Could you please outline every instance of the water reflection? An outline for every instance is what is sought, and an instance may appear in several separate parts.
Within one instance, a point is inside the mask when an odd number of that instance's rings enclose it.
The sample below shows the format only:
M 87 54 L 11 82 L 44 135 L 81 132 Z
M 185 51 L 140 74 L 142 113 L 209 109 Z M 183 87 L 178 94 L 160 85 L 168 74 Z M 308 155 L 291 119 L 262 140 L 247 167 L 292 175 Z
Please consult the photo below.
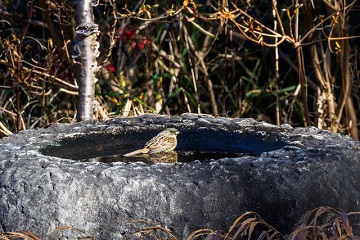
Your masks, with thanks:
M 165 152 L 153 154 L 148 156 L 147 159 L 148 160 L 154 163 L 176 163 L 178 160 L 178 156 L 177 152 L 173 151 L 169 151 L 171 152 Z

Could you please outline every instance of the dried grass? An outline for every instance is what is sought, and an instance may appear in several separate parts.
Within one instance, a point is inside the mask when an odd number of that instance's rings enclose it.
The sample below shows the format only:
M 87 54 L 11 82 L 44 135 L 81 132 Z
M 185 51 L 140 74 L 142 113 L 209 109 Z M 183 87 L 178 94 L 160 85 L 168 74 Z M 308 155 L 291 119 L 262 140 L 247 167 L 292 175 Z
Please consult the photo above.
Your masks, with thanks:
M 309 211 L 304 215 L 299 224 L 289 235 L 284 235 L 269 224 L 255 212 L 247 212 L 238 217 L 227 231 L 208 229 L 200 229 L 193 232 L 184 239 L 189 240 L 233 240 L 237 239 L 246 240 L 255 239 L 260 240 L 264 239 L 269 240 L 343 240 L 347 239 L 354 240 L 360 240 L 359 236 L 355 235 L 353 228 L 357 228 L 357 234 L 360 230 L 359 226 L 360 212 L 350 212 L 348 213 L 342 212 L 330 207 L 324 206 Z M 124 239 L 128 240 L 137 239 L 176 240 L 178 239 L 172 231 L 147 220 L 134 220 L 127 223 L 138 229 L 128 235 Z M 38 240 L 58 235 L 66 236 L 66 231 L 74 231 L 80 235 L 77 239 L 95 239 L 82 230 L 72 227 L 66 226 L 62 226 L 51 232 L 42 238 L 33 233 L 28 231 L 20 232 L 12 232 L 0 233 L 0 239 L 3 240 L 17 239 Z M 352 216 L 357 222 L 355 225 L 351 220 Z

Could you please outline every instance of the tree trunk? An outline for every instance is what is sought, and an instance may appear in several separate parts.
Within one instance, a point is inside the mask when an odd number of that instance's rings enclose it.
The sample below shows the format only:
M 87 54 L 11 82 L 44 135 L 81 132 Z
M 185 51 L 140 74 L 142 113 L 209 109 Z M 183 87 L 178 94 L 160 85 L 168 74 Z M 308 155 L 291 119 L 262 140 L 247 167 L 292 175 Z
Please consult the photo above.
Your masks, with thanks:
M 76 8 L 76 20 L 78 25 L 76 31 L 76 42 L 74 54 L 77 61 L 78 70 L 77 73 L 77 82 L 79 86 L 77 109 L 77 121 L 89 120 L 93 119 L 93 108 L 94 92 L 96 79 L 97 65 L 96 59 L 98 48 L 97 50 L 96 38 L 98 31 L 98 25 L 94 23 L 92 0 L 78 0 Z

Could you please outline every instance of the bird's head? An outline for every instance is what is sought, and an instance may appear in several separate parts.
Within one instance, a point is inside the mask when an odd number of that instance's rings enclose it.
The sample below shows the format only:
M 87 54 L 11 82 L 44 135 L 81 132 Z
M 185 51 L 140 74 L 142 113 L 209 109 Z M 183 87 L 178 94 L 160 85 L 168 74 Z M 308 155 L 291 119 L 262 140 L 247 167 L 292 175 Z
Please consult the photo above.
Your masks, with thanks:
M 166 135 L 171 136 L 175 136 L 179 134 L 180 133 L 177 129 L 173 128 L 169 128 L 165 129 L 162 133 L 164 133 Z

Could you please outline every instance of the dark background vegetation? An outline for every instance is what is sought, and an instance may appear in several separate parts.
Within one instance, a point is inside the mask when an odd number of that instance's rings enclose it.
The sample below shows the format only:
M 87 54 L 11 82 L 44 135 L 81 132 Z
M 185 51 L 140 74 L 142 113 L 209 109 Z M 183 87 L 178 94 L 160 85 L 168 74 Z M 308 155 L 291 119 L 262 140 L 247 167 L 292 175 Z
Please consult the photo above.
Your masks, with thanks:
M 134 116 L 145 113 L 176 114 L 187 112 L 211 114 L 215 116 L 240 117 L 250 117 L 276 124 L 288 123 L 294 126 L 313 126 L 349 135 L 358 140 L 359 94 L 359 55 L 360 17 L 358 1 L 320 0 L 303 1 L 235 0 L 133 1 L 99 0 L 94 8 L 94 15 L 100 31 L 98 37 L 100 55 L 97 59 L 100 67 L 97 75 L 95 117 L 103 119 L 116 116 Z M 6 136 L 23 129 L 46 126 L 55 122 L 71 122 L 75 118 L 77 93 L 76 74 L 76 53 L 73 49 L 77 24 L 75 20 L 76 1 L 67 0 L 0 0 L 0 136 Z

